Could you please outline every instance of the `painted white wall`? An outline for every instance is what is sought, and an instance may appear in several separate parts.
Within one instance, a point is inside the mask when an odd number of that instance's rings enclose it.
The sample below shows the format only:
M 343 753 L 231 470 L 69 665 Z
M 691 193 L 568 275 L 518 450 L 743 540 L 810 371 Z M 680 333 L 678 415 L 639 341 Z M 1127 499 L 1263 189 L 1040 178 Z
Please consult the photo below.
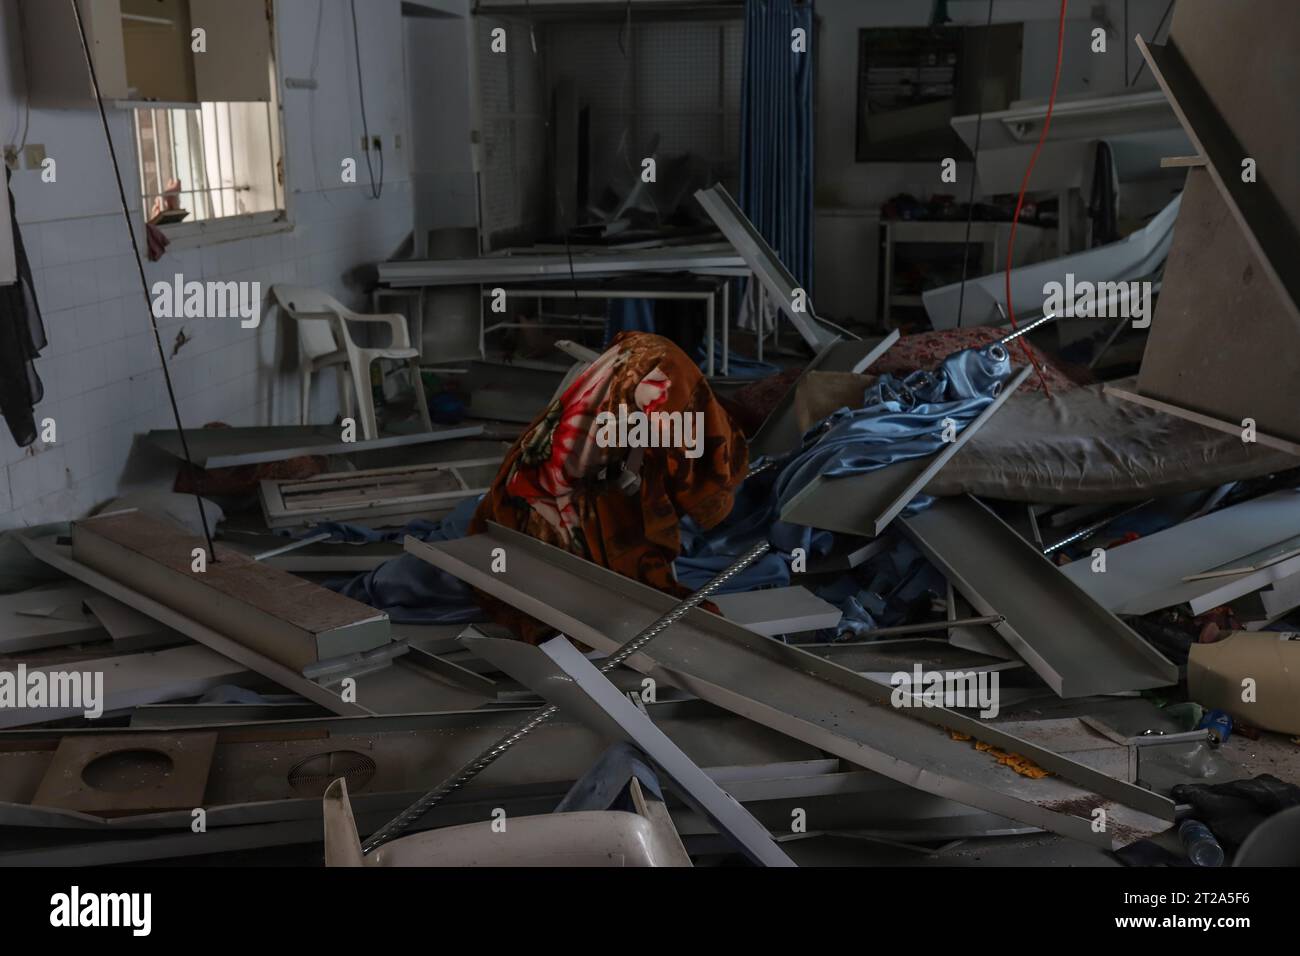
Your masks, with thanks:
M 816 179 L 816 204 L 820 210 L 875 210 L 890 197 L 904 191 L 925 199 L 935 193 L 952 193 L 954 186 L 940 182 L 938 163 L 857 162 L 855 146 L 857 90 L 858 31 L 863 28 L 925 26 L 933 6 L 931 0 L 817 0 Z M 1076 0 L 1066 30 L 1066 45 L 1059 95 L 1063 97 L 1119 92 L 1123 87 L 1123 0 L 1081 5 Z M 852 232 L 863 242 L 853 255 L 816 245 L 816 299 L 819 312 L 862 319 L 875 316 L 878 284 L 878 228 L 866 222 Z M 1049 0 L 1035 0 L 1034 9 L 1041 9 L 1043 18 L 1025 22 L 1022 64 L 1021 99 L 1043 99 L 1049 94 L 1056 51 L 1057 5 Z M 1151 36 L 1167 0 L 1129 0 L 1129 33 Z M 1108 36 L 1108 53 L 1096 56 L 1088 52 L 1093 8 L 1100 6 L 1116 31 Z M 818 240 L 841 235 L 844 219 L 819 214 Z M 959 5 L 964 22 L 983 24 L 986 8 L 983 2 Z M 969 184 L 970 164 L 958 163 L 958 183 Z M 1151 89 L 1156 85 L 1146 70 L 1134 90 Z M 1129 55 L 1129 74 L 1137 71 L 1140 55 L 1132 46 Z M 1005 0 L 997 0 L 994 22 L 1004 22 L 998 8 L 1012 9 Z M 963 200 L 967 184 L 959 189 Z
M 149 284 L 181 272 L 187 280 L 260 281 L 265 305 L 260 329 L 242 329 L 236 319 L 160 320 L 160 333 L 168 353 L 181 328 L 190 340 L 170 362 L 181 414 L 187 429 L 218 420 L 234 425 L 296 423 L 296 349 L 269 297 L 272 284 L 282 282 L 319 286 L 352 306 L 365 305 L 347 274 L 354 268 L 389 256 L 413 224 L 410 177 L 403 152 L 393 147 L 396 134 L 408 143 L 400 0 L 359 0 L 358 23 L 370 133 L 384 137 L 384 185 L 381 199 L 371 199 L 361 143 L 362 129 L 348 0 L 275 0 L 288 198 L 292 230 L 190 249 L 171 248 L 159 263 L 145 263 Z M 16 171 L 12 185 L 25 247 L 32 263 L 49 344 L 35 365 L 46 390 L 35 417 L 56 419 L 58 442 L 20 450 L 0 427 L 0 529 L 78 516 L 120 490 L 135 436 L 152 428 L 174 428 L 150 328 L 147 299 L 140 288 L 98 114 L 88 110 L 32 110 L 27 141 L 42 144 L 58 164 L 58 182 L 46 185 L 35 171 Z M 25 82 L 15 0 L 0 0 L 0 135 L 14 143 L 23 122 Z M 144 237 L 129 113 L 108 109 L 137 236 Z M 315 387 L 312 421 L 331 421 L 336 412 L 334 381 L 328 376 Z M 358 184 L 344 185 L 339 174 L 344 156 L 359 160 Z M 283 77 L 316 78 L 317 90 L 284 89 Z

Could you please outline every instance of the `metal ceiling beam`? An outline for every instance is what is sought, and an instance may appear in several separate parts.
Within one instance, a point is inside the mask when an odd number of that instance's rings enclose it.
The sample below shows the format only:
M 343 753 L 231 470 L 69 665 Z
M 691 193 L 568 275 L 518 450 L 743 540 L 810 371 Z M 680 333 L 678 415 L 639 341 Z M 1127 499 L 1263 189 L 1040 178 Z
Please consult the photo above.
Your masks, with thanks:
M 1106 609 L 1118 614 L 1140 615 L 1188 602 L 1197 614 L 1253 590 L 1261 588 L 1295 568 L 1289 563 L 1212 579 L 1187 580 L 1192 575 L 1218 567 L 1251 563 L 1247 559 L 1256 552 L 1276 546 L 1281 552 L 1287 540 L 1300 537 L 1300 492 L 1284 489 L 1194 518 L 1107 551 L 1107 572 L 1093 574 L 1089 560 L 1074 561 L 1060 571 Z
M 392 288 L 448 285 L 458 285 L 569 279 L 573 277 L 590 278 L 652 272 L 694 272 L 707 273 L 711 270 L 745 268 L 745 260 L 734 251 L 684 246 L 646 249 L 625 253 L 606 253 L 569 256 L 562 254 L 522 254 L 457 259 L 419 260 L 393 260 L 377 264 L 379 282 Z
M 830 479 L 819 476 L 799 491 L 781 511 L 781 520 L 797 524 L 838 532 L 878 537 L 892 521 L 925 487 L 972 436 L 990 420 L 1033 370 L 1027 365 L 1008 381 L 989 405 L 938 452 L 931 456 L 897 462 L 862 474 Z
M 481 425 L 441 428 L 431 431 L 343 443 L 339 426 L 263 426 L 211 429 L 186 429 L 186 435 L 195 465 L 205 469 L 225 468 L 279 461 L 302 456 L 321 456 L 351 454 L 465 438 L 475 438 L 483 435 L 485 430 Z M 186 457 L 176 430 L 152 430 L 145 437 L 146 441 L 179 459 Z
M 535 648 L 512 638 L 492 638 L 476 633 L 471 627 L 462 641 L 466 648 L 494 664 L 556 706 L 582 720 L 586 725 L 615 739 L 623 739 L 639 747 L 672 783 L 679 794 L 737 846 L 751 861 L 766 866 L 791 866 L 795 865 L 757 821 L 693 762 L 586 658 L 564 637 L 556 637 Z
M 890 689 L 815 656 L 753 633 L 696 607 L 658 637 L 652 646 L 626 660 L 635 669 L 757 722 L 910 786 L 1095 845 L 1111 847 L 1166 829 L 1173 818 L 1173 804 L 1161 796 L 1119 781 L 954 711 L 936 707 L 893 708 Z M 672 597 L 524 535 L 491 524 L 487 533 L 432 545 L 407 537 L 406 550 L 596 649 L 611 652 L 678 603 Z M 1053 776 L 1034 780 L 1017 774 L 965 742 L 953 739 L 949 731 L 966 734 L 1034 761 Z M 1093 832 L 1093 810 L 1104 809 L 1109 823 L 1106 833 Z M 505 548 L 507 571 L 492 572 L 493 548 Z
M 395 659 L 387 666 L 370 671 L 363 663 L 354 671 L 335 673 L 327 682 L 308 679 L 300 671 L 276 661 L 219 631 L 72 558 L 70 547 L 57 545 L 51 537 L 35 538 L 20 534 L 17 538 L 36 559 L 163 624 L 334 713 L 342 715 L 361 715 L 454 710 L 478 707 L 487 699 L 483 694 L 464 691 L 432 675 L 422 667 L 406 663 L 405 657 Z M 344 699 L 338 681 L 344 676 L 353 676 L 356 682 L 356 699 Z
M 975 499 L 963 497 L 940 500 L 929 508 L 901 522 L 904 532 L 982 614 L 1003 616 L 1002 622 L 990 624 L 1061 697 L 1076 697 L 1166 686 L 1178 682 L 1178 668 L 1088 595 L 1024 539 Z
M 840 337 L 821 324 L 812 309 L 811 298 L 806 296 L 805 309 L 795 309 L 793 295 L 799 284 L 721 184 L 696 191 L 695 198 L 730 242 L 759 281 L 787 315 L 808 345 L 818 351 Z

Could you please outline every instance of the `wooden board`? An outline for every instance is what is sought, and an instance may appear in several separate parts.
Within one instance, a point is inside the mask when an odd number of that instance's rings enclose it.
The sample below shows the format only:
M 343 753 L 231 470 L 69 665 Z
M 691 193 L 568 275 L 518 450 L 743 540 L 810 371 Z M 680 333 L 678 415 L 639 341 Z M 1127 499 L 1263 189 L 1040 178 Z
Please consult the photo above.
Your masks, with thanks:
M 107 816 L 201 808 L 218 735 L 214 732 L 158 735 L 119 735 L 100 737 L 63 737 L 32 803 L 38 806 L 60 808 Z
M 1247 3 L 1224 3 L 1219 0 L 1178 0 L 1171 25 L 1169 42 L 1195 76 L 1197 87 L 1222 122 L 1221 127 L 1193 112 L 1193 102 L 1176 105 L 1196 128 L 1195 135 L 1210 152 L 1199 150 L 1212 164 L 1211 173 L 1222 174 L 1225 190 L 1258 241 L 1264 254 L 1276 266 L 1293 299 L 1300 298 L 1300 277 L 1293 265 L 1300 232 L 1300 128 L 1293 96 L 1300 87 L 1300 59 L 1295 54 L 1300 42 L 1300 5 L 1293 0 L 1251 0 Z M 1244 155 L 1257 160 L 1257 182 L 1242 183 L 1241 160 Z M 1225 150 L 1222 163 L 1217 152 L 1230 139 L 1241 145 L 1241 156 Z
M 188 0 L 192 25 L 207 30 L 207 50 L 192 57 L 197 99 L 202 102 L 269 102 L 269 88 L 271 53 L 270 7 L 262 0 Z
M 1241 428 L 1243 418 L 1254 418 L 1258 432 L 1290 442 L 1300 442 L 1300 402 L 1296 401 L 1292 387 L 1300 378 L 1300 350 L 1295 323 L 1283 304 L 1283 296 L 1267 276 L 1258 257 L 1205 168 L 1191 168 L 1187 175 L 1187 183 L 1137 384 L 1138 394 Z
M 122 512 L 73 523 L 72 550 L 74 560 L 163 603 L 198 622 L 205 624 L 275 661 L 297 670 L 313 662 L 377 648 L 390 640 L 388 615 L 291 574 L 267 567 L 234 550 L 218 546 L 216 562 L 209 557 L 205 572 L 192 571 L 192 550 L 205 547 L 204 540 L 138 512 Z
M 1292 265 L 1293 252 L 1300 242 L 1295 216 L 1300 215 L 1300 200 L 1292 194 L 1285 202 L 1273 188 L 1280 182 L 1287 191 L 1293 191 L 1287 170 L 1296 166 L 1297 124 L 1284 119 L 1287 110 L 1294 111 L 1287 92 L 1299 79 L 1292 64 L 1290 88 L 1279 77 L 1239 70 L 1243 64 L 1275 61 L 1269 67 L 1295 59 L 1256 32 L 1253 41 L 1235 31 L 1216 28 L 1209 39 L 1212 49 L 1186 43 L 1148 46 L 1139 36 L 1137 44 L 1199 156 L 1206 158 L 1205 170 L 1220 193 L 1237 228 L 1234 232 L 1254 251 L 1264 276 L 1280 291 L 1280 301 L 1294 323 L 1300 328 L 1300 277 Z M 1239 5 L 1236 20 L 1248 20 L 1257 26 L 1266 26 L 1266 17 Z M 1243 182 L 1243 161 L 1248 158 L 1256 160 L 1256 181 Z M 1300 20 L 1287 38 L 1282 27 L 1275 36 L 1284 43 L 1295 43 L 1300 36 Z M 1231 4 L 1215 4 L 1215 10 L 1207 19 L 1218 23 Z M 1287 19 L 1295 21 L 1296 4 L 1283 0 L 1292 9 Z
M 355 702 L 343 701 L 339 694 L 303 677 L 300 670 L 292 669 L 232 639 L 220 630 L 198 622 L 178 611 L 73 559 L 69 547 L 56 544 L 52 538 L 31 538 L 19 533 L 18 539 L 33 557 L 172 628 L 212 650 L 272 680 L 281 686 L 340 715 L 371 715 L 373 711 Z

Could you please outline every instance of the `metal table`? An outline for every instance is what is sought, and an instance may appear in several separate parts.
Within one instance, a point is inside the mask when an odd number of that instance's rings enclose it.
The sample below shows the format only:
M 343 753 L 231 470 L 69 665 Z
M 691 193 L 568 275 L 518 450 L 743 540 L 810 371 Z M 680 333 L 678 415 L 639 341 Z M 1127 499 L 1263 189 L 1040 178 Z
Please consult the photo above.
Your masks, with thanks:
M 483 287 L 482 296 L 492 296 L 495 287 L 505 289 L 507 297 L 546 299 L 622 299 L 699 300 L 705 303 L 706 329 L 706 375 L 715 376 L 715 333 L 719 295 L 721 299 L 722 327 L 722 375 L 729 375 L 730 280 L 726 277 L 698 276 L 675 280 L 660 276 L 658 284 L 649 277 L 633 279 L 624 278 L 597 282 L 519 286 L 500 281 L 492 288 Z M 485 334 L 501 328 L 511 327 L 512 323 L 502 322 L 484 327 Z

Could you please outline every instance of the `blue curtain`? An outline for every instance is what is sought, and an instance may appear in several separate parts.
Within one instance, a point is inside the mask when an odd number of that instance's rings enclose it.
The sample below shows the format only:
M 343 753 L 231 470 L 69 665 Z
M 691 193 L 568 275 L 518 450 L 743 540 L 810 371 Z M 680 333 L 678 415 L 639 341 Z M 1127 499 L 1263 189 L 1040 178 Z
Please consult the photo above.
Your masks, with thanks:
M 741 168 L 739 205 L 800 284 L 811 295 L 813 276 L 813 15 L 812 2 L 798 3 L 793 0 L 746 0 L 741 129 Z M 792 31 L 803 28 L 806 52 L 794 52 Z

